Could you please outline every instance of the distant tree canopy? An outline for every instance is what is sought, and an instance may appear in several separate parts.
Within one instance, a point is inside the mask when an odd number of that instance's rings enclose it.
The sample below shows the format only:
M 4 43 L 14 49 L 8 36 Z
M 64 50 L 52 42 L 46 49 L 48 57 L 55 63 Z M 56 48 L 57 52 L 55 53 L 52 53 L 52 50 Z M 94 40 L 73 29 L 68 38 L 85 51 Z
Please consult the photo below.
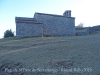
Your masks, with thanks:
M 14 32 L 12 32 L 11 28 L 10 30 L 6 30 L 4 33 L 4 38 L 10 37 L 14 37 Z
M 83 28 L 83 25 L 85 24 L 81 23 L 76 27 L 80 28 Z

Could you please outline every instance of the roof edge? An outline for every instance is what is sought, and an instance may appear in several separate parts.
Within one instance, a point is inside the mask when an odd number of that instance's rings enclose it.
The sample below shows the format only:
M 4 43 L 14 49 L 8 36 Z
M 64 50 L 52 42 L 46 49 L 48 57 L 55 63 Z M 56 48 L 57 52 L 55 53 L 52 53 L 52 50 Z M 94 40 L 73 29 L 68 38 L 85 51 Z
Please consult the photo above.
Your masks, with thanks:
M 66 17 L 62 15 L 58 15 L 54 14 L 43 13 L 35 12 L 34 16 L 36 14 L 45 15 L 54 16 L 67 18 L 74 18 L 75 20 L 75 17 Z

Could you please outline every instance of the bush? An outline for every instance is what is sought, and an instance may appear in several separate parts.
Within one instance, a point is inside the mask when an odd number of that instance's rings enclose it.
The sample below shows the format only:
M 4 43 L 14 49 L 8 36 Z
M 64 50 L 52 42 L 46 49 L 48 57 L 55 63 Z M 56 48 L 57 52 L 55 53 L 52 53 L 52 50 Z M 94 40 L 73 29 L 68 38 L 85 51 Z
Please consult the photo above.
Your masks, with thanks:
M 11 28 L 10 30 L 6 30 L 4 33 L 4 38 L 10 37 L 14 37 L 14 32 L 12 32 Z

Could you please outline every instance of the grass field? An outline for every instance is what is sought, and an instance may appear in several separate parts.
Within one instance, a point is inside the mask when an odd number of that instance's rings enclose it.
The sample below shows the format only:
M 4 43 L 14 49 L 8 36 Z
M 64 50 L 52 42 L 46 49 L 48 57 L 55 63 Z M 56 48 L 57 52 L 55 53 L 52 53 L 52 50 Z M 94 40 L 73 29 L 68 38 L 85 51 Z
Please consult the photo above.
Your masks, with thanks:
M 76 36 L 58 37 L 40 37 L 22 38 L 20 39 L 16 38 L 0 39 L 0 69 L 1 75 L 6 75 L 8 74 L 4 72 L 4 68 L 12 69 L 17 68 L 25 68 L 32 69 L 30 68 L 48 69 L 46 68 L 53 69 L 58 69 L 62 68 L 66 69 L 77 68 L 81 68 L 82 70 L 85 68 L 90 68 L 93 70 L 90 72 L 86 71 L 82 72 L 81 71 L 79 72 L 73 71 L 75 72 L 61 73 L 63 72 L 59 73 L 26 73 L 25 75 L 67 75 L 100 75 L 100 32 L 96 32 L 88 36 Z M 23 75 L 25 74 L 15 74 L 9 73 L 9 75 Z

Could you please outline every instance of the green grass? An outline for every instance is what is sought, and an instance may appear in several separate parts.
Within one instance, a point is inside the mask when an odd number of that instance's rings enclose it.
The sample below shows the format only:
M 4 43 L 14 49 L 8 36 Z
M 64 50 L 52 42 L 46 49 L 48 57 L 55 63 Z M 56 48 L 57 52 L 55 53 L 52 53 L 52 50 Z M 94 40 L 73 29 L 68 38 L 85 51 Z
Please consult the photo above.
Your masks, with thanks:
M 90 67 L 94 70 L 93 71 L 88 73 L 88 75 L 95 75 L 100 74 L 100 40 L 100 32 L 96 32 L 88 36 L 76 36 L 58 37 L 38 37 L 24 38 L 20 39 L 16 38 L 2 39 L 0 41 L 0 66 L 2 69 L 2 65 L 9 63 L 10 67 L 13 68 L 19 67 L 14 65 L 11 66 L 10 64 L 19 63 L 21 63 L 22 64 L 24 68 L 38 68 L 42 69 L 46 68 L 57 69 L 64 67 L 65 68 L 86 68 Z M 75 73 L 70 73 L 67 75 L 75 75 Z M 85 73 L 80 73 L 83 75 L 83 74 L 85 75 Z M 36 75 L 38 75 L 38 74 L 39 73 L 35 74 Z M 43 73 L 39 74 L 40 75 L 43 75 L 41 74 Z M 76 74 L 79 75 L 79 73 Z M 54 75 L 58 75 L 58 74 L 56 74 Z M 63 72 L 62 74 L 64 75 Z M 45 75 L 45 73 L 43 74 Z M 60 75 L 61 75 L 60 73 L 59 74 Z M 26 75 L 28 75 L 27 73 Z

